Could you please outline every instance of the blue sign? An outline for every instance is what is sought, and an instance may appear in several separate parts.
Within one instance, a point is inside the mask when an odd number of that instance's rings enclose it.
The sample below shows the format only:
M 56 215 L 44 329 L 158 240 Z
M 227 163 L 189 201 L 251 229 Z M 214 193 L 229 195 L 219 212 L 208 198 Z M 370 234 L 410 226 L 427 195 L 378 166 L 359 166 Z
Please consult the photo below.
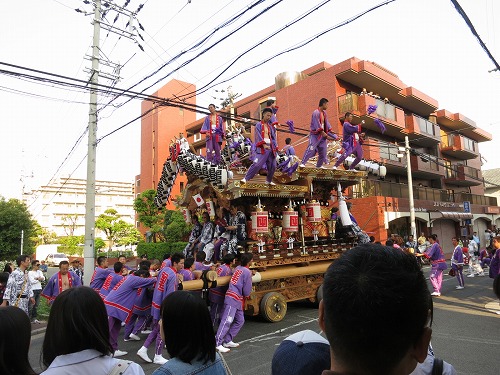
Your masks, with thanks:
M 471 212 L 471 208 L 470 201 L 464 201 L 463 203 L 464 211 L 465 213 L 469 213 Z
M 465 225 L 471 225 L 472 224 L 471 219 L 467 219 L 463 222 L 465 222 Z

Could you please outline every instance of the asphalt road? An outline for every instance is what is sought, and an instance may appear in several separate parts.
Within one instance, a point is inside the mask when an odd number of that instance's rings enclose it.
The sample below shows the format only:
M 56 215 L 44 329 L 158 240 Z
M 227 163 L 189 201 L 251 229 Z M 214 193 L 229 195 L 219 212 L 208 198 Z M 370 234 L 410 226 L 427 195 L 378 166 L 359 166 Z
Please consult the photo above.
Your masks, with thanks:
M 500 350 L 500 315 L 490 312 L 487 307 L 500 308 L 492 291 L 492 280 L 487 277 L 466 278 L 466 289 L 455 291 L 456 279 L 445 275 L 443 285 L 442 296 L 434 299 L 434 317 L 432 342 L 436 355 L 453 364 L 459 375 L 500 375 L 500 369 L 498 363 L 498 354 Z M 284 320 L 278 323 L 267 323 L 258 318 L 248 318 L 236 340 L 242 345 L 224 356 L 234 375 L 256 374 L 263 375 L 271 374 L 271 362 L 274 351 L 281 341 L 291 334 L 305 329 L 309 329 L 320 332 L 317 322 L 317 309 L 306 303 L 294 303 L 288 305 L 288 311 Z M 130 359 L 142 365 L 146 374 L 150 374 L 159 366 L 145 363 L 135 354 L 143 342 L 123 342 L 123 336 L 120 336 L 120 350 L 125 350 L 130 353 L 123 358 Z M 30 360 L 37 372 L 41 371 L 39 363 L 43 334 L 33 336 L 30 351 Z M 154 355 L 153 348 L 149 348 L 150 358 Z

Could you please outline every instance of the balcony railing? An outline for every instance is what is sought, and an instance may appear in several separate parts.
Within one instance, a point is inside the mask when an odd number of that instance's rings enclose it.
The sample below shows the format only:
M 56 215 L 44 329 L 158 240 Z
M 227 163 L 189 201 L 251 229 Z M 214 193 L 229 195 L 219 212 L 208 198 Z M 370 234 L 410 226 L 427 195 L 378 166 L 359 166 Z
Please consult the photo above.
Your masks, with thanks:
M 421 133 L 422 133 L 433 136 L 437 136 L 439 133 L 439 129 L 437 125 L 421 117 L 414 115 L 416 122 Z
M 460 192 L 458 193 L 451 193 L 445 190 L 414 186 L 413 193 L 415 200 L 425 200 L 443 202 L 449 202 L 462 203 L 465 201 L 469 201 L 473 204 L 491 206 L 497 206 L 497 198 Z M 367 180 L 358 185 L 353 187 L 353 194 L 355 198 L 362 198 L 372 196 L 383 196 L 397 198 L 409 198 L 408 185 L 376 180 Z
M 380 116 L 393 121 L 396 121 L 396 107 L 393 105 L 389 103 L 384 102 L 383 100 L 377 99 L 375 100 L 377 107 L 376 112 L 378 116 Z
M 346 94 L 338 97 L 338 103 L 339 113 L 344 115 L 347 111 L 348 112 L 358 111 L 358 99 L 359 95 L 354 93 L 348 93 Z

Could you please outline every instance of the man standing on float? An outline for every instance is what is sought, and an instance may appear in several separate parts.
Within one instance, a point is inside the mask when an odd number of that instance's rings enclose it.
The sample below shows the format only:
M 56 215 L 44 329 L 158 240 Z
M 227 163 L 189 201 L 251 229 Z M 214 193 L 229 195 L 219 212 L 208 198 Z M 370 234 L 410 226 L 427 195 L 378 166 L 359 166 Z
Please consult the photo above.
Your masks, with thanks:
M 206 134 L 206 156 L 207 160 L 215 164 L 219 164 L 221 160 L 220 154 L 221 146 L 224 136 L 223 121 L 221 116 L 216 113 L 215 104 L 210 104 L 208 108 L 211 114 L 206 117 L 200 131 L 201 134 Z
M 362 135 L 361 125 L 353 125 L 351 124 L 353 117 L 351 113 L 347 112 L 344 117 L 343 130 L 343 141 L 342 145 L 344 149 L 344 153 L 336 162 L 333 169 L 335 169 L 344 162 L 345 159 L 352 154 L 356 155 L 356 158 L 353 162 L 349 167 L 349 170 L 353 170 L 363 157 L 362 142 L 360 138 L 360 134 Z
M 245 183 L 256 175 L 265 164 L 267 167 L 266 183 L 270 185 L 276 185 L 272 181 L 276 168 L 276 153 L 278 147 L 276 137 L 276 130 L 270 121 L 273 114 L 272 110 L 269 108 L 265 108 L 262 112 L 262 120 L 255 125 L 255 138 L 256 157 L 253 163 L 248 170 L 244 179 L 241 180 L 241 183 Z
M 311 122 L 310 129 L 309 144 L 303 157 L 300 167 L 305 167 L 306 162 L 318 152 L 318 158 L 316 168 L 326 169 L 323 165 L 327 160 L 327 138 L 334 140 L 338 138 L 338 136 L 331 132 L 331 126 L 327 118 L 326 110 L 328 107 L 328 101 L 326 98 L 322 98 L 319 102 L 319 107 L 313 112 Z

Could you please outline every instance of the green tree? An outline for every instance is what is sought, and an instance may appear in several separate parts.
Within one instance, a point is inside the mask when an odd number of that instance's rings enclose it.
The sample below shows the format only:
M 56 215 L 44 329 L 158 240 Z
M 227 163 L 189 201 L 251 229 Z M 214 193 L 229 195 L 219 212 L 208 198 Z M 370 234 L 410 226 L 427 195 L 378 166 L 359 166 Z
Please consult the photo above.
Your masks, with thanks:
M 73 236 L 75 230 L 77 226 L 78 218 L 78 214 L 73 214 L 75 215 L 65 215 L 62 219 L 62 225 L 67 236 Z
M 17 199 L 11 199 L 7 200 L 3 197 L 0 197 L 0 259 L 13 258 L 16 254 L 20 254 L 21 238 L 23 230 L 23 253 L 30 254 L 34 253 L 35 244 L 32 239 L 36 236 L 35 231 L 36 221 L 34 221 L 25 204 Z
M 191 229 L 189 225 L 185 221 L 183 216 L 181 212 L 176 210 L 167 210 L 165 213 L 165 229 L 164 231 L 166 240 L 176 242 L 183 241 L 186 236 L 190 233 Z
M 95 223 L 95 227 L 103 232 L 108 241 L 108 250 L 111 251 L 112 247 L 118 238 L 118 233 L 123 230 L 127 223 L 121 219 L 115 209 L 110 208 L 106 210 L 103 214 L 99 215 Z
M 79 236 L 70 236 L 62 237 L 58 240 L 61 245 L 58 250 L 68 255 L 76 255 L 81 256 L 83 252 L 84 248 L 81 244 L 84 244 L 84 236 L 83 235 Z
M 138 216 L 138 221 L 146 227 L 152 235 L 152 241 L 155 242 L 159 239 L 162 240 L 164 228 L 163 223 L 164 221 L 163 208 L 158 208 L 154 201 L 157 192 L 153 189 L 142 192 L 134 201 L 134 208 Z
M 52 231 L 47 228 L 41 227 L 38 222 L 35 221 L 34 230 L 34 236 L 32 240 L 35 244 L 35 246 L 47 244 L 56 243 L 57 241 L 57 234 L 53 231 Z
M 136 227 L 133 224 L 125 223 L 121 229 L 116 233 L 116 243 L 120 246 L 132 244 L 137 244 L 142 239 L 142 235 Z
M 104 248 L 106 245 L 103 239 L 99 237 L 96 237 L 94 241 L 94 245 L 96 253 L 100 250 Z

